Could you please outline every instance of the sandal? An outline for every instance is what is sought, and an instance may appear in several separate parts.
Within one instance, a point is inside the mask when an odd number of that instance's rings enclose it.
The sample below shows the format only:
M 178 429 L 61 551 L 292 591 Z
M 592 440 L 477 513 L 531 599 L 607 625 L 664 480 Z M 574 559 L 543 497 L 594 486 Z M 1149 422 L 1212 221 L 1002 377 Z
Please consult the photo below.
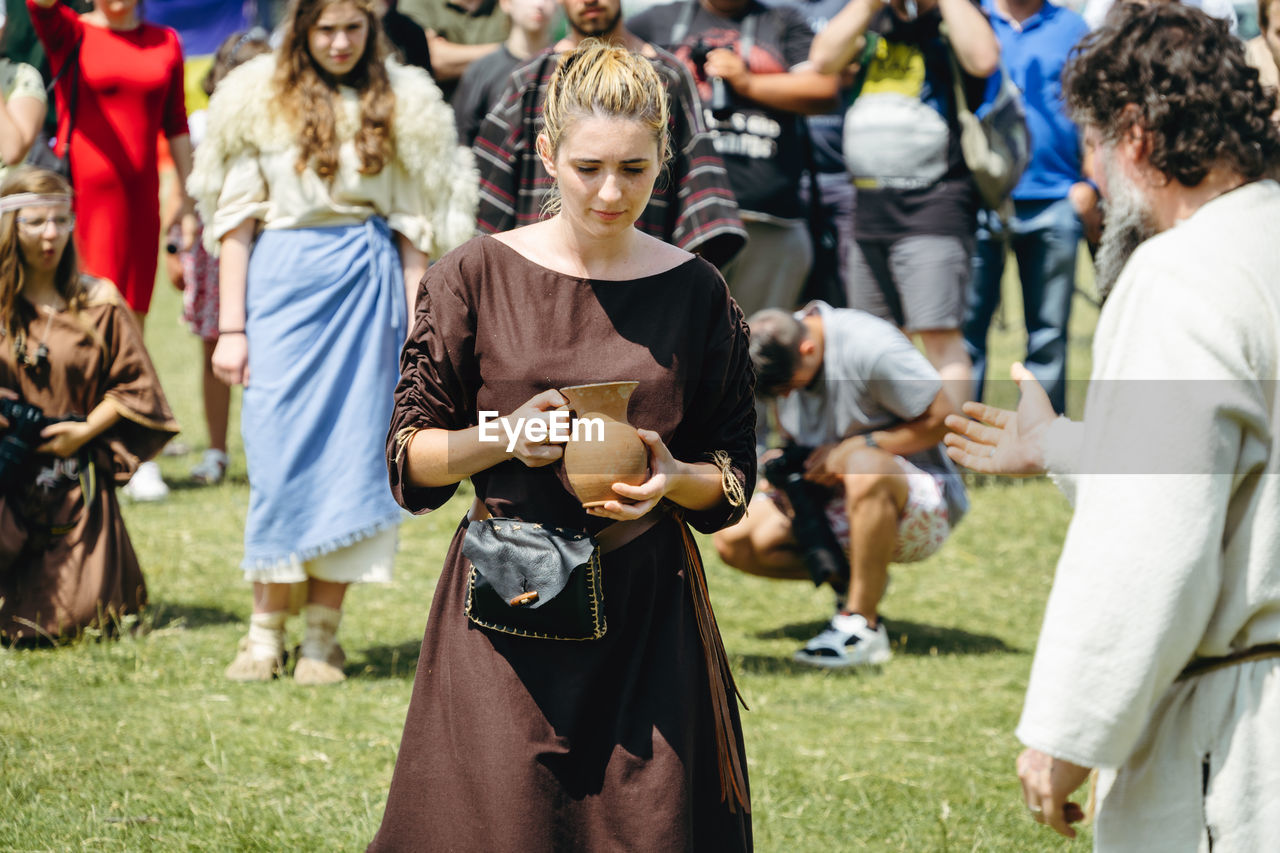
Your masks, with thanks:
M 222 481 L 229 463 L 229 458 L 225 452 L 210 448 L 205 451 L 199 463 L 192 467 L 189 473 L 195 482 L 206 485 L 218 484 Z

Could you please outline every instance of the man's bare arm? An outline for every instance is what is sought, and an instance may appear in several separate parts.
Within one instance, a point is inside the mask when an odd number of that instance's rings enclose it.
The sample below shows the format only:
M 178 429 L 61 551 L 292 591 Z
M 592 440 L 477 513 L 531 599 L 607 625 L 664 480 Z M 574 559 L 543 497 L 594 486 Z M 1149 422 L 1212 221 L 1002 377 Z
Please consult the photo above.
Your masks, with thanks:
M 438 81 L 451 81 L 459 79 L 471 63 L 493 52 L 501 46 L 501 42 L 470 45 L 451 42 L 429 29 L 427 35 L 433 75 Z

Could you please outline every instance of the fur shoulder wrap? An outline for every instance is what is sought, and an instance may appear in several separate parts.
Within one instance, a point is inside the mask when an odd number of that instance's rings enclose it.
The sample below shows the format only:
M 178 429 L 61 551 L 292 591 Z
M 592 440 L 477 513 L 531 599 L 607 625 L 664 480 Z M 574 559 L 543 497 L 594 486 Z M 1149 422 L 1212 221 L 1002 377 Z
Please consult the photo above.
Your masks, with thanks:
M 387 215 L 405 214 L 424 217 L 422 241 L 430 244 L 429 254 L 435 258 L 473 237 L 478 181 L 470 150 L 458 146 L 452 109 L 445 103 L 436 84 L 424 70 L 387 61 L 387 71 L 395 98 L 393 125 L 394 160 L 398 162 L 413 190 L 406 195 L 418 196 L 424 210 L 384 211 Z M 213 223 L 230 165 L 247 157 L 296 151 L 296 131 L 281 112 L 275 93 L 275 53 L 258 57 L 232 70 L 218 86 L 209 103 L 207 138 L 197 147 L 194 168 L 187 185 L 205 224 Z M 353 139 L 359 123 L 358 102 L 345 96 L 336 103 L 338 137 L 344 143 Z M 220 235 L 207 235 L 207 243 L 216 242 Z

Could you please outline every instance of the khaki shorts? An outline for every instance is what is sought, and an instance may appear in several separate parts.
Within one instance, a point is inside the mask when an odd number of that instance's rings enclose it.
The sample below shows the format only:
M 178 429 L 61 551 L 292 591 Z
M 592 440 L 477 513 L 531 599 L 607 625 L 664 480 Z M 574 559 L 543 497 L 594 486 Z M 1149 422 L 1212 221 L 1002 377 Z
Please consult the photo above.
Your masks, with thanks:
M 907 332 L 960 329 L 965 316 L 967 291 L 972 272 L 974 241 L 952 236 L 916 235 L 892 241 L 855 241 L 850 247 L 848 288 L 850 306 L 902 326 Z M 897 316 L 885 296 L 886 289 L 896 294 L 902 316 Z

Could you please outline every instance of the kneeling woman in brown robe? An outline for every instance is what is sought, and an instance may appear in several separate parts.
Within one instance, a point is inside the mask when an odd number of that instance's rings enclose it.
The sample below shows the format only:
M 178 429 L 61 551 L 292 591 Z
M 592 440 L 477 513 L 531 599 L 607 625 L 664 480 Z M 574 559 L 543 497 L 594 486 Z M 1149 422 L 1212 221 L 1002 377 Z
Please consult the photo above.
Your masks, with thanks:
M 133 316 L 112 284 L 80 273 L 70 237 L 74 226 L 70 186 L 53 172 L 26 169 L 10 176 L 0 193 L 0 393 L 15 424 L 0 418 L 0 625 L 0 639 L 56 639 L 95 625 L 110 629 L 121 615 L 137 611 L 145 602 L 146 587 L 113 490 L 127 482 L 141 462 L 151 458 L 178 431 Z M 16 444 L 24 432 L 18 404 L 35 407 L 58 423 L 47 425 L 23 447 Z
M 667 157 L 667 104 L 663 86 L 645 59 L 590 40 L 564 58 L 549 88 L 539 151 L 559 190 L 559 211 L 547 221 L 468 243 L 439 260 L 423 281 L 414 329 L 405 348 L 388 449 L 393 494 L 407 509 L 421 513 L 443 505 L 463 478 L 471 478 L 478 498 L 469 515 L 601 534 L 604 635 L 580 640 L 525 637 L 482 626 L 468 617 L 471 563 L 464 555 L 465 521 L 453 539 L 433 601 L 385 816 L 371 850 L 528 851 L 627 850 L 750 850 L 751 832 L 745 762 L 733 684 L 708 604 L 701 564 L 685 523 L 709 532 L 737 521 L 755 478 L 753 386 L 745 324 L 721 277 L 709 263 L 634 229 Z M 614 484 L 615 498 L 587 510 L 571 490 L 560 462 L 564 447 L 526 431 L 515 442 L 484 440 L 479 415 L 495 411 L 513 428 L 519 418 L 548 421 L 566 399 L 556 388 L 617 380 L 637 380 L 628 415 L 649 453 L 649 477 L 638 485 Z M 606 549 L 604 527 L 638 519 L 651 526 L 627 543 Z

